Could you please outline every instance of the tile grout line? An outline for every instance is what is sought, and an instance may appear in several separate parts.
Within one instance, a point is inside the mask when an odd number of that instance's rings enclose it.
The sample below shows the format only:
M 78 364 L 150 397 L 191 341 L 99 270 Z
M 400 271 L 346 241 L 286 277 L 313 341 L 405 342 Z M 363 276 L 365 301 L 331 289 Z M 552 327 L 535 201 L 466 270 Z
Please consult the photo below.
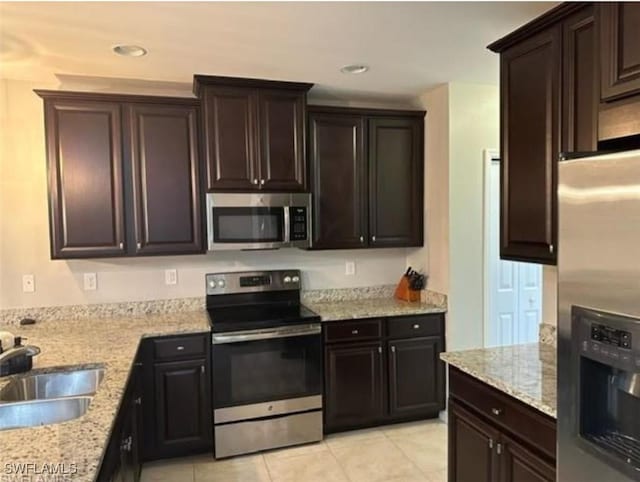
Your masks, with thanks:
M 327 443 L 325 443 L 332 457 L 333 457 L 336 462 L 342 473 L 349 482 L 357 482 L 352 479 L 347 472 L 346 469 L 333 451 L 332 447 Z
M 274 478 L 271 473 L 267 459 L 264 454 L 261 454 L 262 459 L 266 469 L 268 477 L 271 482 L 274 482 Z

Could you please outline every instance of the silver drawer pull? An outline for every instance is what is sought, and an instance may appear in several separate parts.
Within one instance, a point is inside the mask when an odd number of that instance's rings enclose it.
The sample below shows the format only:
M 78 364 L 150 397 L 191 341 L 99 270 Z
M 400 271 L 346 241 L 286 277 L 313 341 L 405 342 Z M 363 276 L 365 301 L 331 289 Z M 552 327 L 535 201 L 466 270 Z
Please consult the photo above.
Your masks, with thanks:
M 179 351 L 183 351 L 184 350 L 184 346 L 177 346 L 177 348 L 175 348 Z
M 359 332 L 359 330 L 355 329 L 350 332 L 354 335 L 357 335 Z
M 413 329 L 419 329 L 420 327 L 420 325 L 418 324 L 414 324 L 413 327 Z
M 494 415 L 498 416 L 502 414 L 502 409 L 496 408 L 492 408 L 491 410 Z

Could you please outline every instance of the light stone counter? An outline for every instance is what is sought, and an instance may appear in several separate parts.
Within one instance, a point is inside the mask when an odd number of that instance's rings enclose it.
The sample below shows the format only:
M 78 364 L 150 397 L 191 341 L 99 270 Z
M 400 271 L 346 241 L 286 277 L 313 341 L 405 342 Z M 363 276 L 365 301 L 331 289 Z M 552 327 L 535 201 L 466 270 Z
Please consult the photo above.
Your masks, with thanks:
M 553 345 L 533 343 L 520 345 L 442 353 L 441 359 L 464 372 L 497 389 L 535 408 L 549 416 L 556 418 L 557 378 L 556 350 Z
M 6 475 L 5 463 L 36 463 L 40 468 L 44 464 L 76 464 L 78 472 L 62 480 L 92 481 L 96 478 L 105 451 L 141 338 L 148 336 L 208 332 L 210 328 L 206 310 L 189 312 L 147 315 L 133 318 L 121 317 L 95 319 L 46 321 L 32 326 L 0 326 L 0 330 L 5 329 L 28 339 L 26 343 L 39 346 L 43 352 L 34 358 L 34 372 L 49 370 L 53 367 L 74 368 L 99 365 L 106 368 L 105 376 L 85 415 L 77 419 L 63 423 L 29 428 L 0 431 L 0 478 Z M 0 389 L 9 382 L 11 377 L 0 378 Z
M 427 314 L 432 313 L 442 313 L 446 312 L 446 308 L 436 304 L 421 302 L 409 302 L 397 300 L 391 297 L 385 298 L 377 298 L 367 299 L 312 302 L 307 301 L 306 306 L 321 316 L 322 321 L 331 321 L 366 318 Z

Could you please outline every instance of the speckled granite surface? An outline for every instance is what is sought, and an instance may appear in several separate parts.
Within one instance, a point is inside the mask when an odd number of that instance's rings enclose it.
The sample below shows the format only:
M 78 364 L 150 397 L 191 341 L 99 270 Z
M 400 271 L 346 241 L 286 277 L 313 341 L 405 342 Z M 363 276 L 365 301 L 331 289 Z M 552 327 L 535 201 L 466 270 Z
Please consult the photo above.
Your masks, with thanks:
M 551 345 L 556 348 L 557 344 L 557 326 L 547 323 L 541 323 L 539 327 L 539 342 L 545 344 Z
M 94 304 L 25 308 L 4 309 L 0 311 L 0 325 L 17 325 L 22 318 L 33 318 L 40 322 L 44 321 L 65 320 L 78 320 L 90 318 L 100 318 L 123 317 L 185 312 L 190 311 L 203 310 L 205 306 L 205 297 L 199 297 L 188 298 L 144 301 Z
M 77 419 L 64 423 L 31 428 L 0 431 L 0 466 L 4 467 L 4 463 L 77 464 L 78 470 L 70 479 L 81 481 L 91 481 L 95 478 L 110 436 L 111 429 L 124 391 L 140 340 L 143 336 L 206 332 L 210 330 L 206 310 L 179 313 L 103 319 L 67 320 L 52 321 L 27 327 L 1 327 L 28 338 L 28 343 L 39 346 L 43 352 L 34 359 L 34 371 L 49 370 L 53 367 L 76 368 L 86 366 L 104 366 L 106 370 L 105 376 L 85 415 Z M 0 379 L 0 389 L 10 381 L 9 377 Z
M 498 389 L 556 419 L 557 378 L 556 350 L 552 345 L 534 343 L 493 348 L 441 353 L 441 359 L 451 365 L 493 387 Z
M 349 319 L 419 314 L 438 313 L 446 312 L 446 306 L 437 305 L 423 302 L 407 302 L 397 300 L 391 297 L 385 298 L 376 298 L 336 301 L 306 302 L 306 305 L 312 310 L 321 316 L 322 321 L 335 321 Z

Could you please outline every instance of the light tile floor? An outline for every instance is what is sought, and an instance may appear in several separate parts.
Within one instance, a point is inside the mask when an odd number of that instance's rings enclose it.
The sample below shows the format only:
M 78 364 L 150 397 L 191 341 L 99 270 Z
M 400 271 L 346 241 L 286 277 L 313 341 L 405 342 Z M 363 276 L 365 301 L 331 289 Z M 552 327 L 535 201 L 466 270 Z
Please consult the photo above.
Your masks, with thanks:
M 142 482 L 319 482 L 374 482 L 378 481 L 427 482 L 445 482 L 447 461 L 447 426 L 439 420 L 431 420 L 342 433 L 328 436 L 320 443 L 271 451 L 218 461 L 207 455 L 170 460 L 145 464 L 142 471 Z

